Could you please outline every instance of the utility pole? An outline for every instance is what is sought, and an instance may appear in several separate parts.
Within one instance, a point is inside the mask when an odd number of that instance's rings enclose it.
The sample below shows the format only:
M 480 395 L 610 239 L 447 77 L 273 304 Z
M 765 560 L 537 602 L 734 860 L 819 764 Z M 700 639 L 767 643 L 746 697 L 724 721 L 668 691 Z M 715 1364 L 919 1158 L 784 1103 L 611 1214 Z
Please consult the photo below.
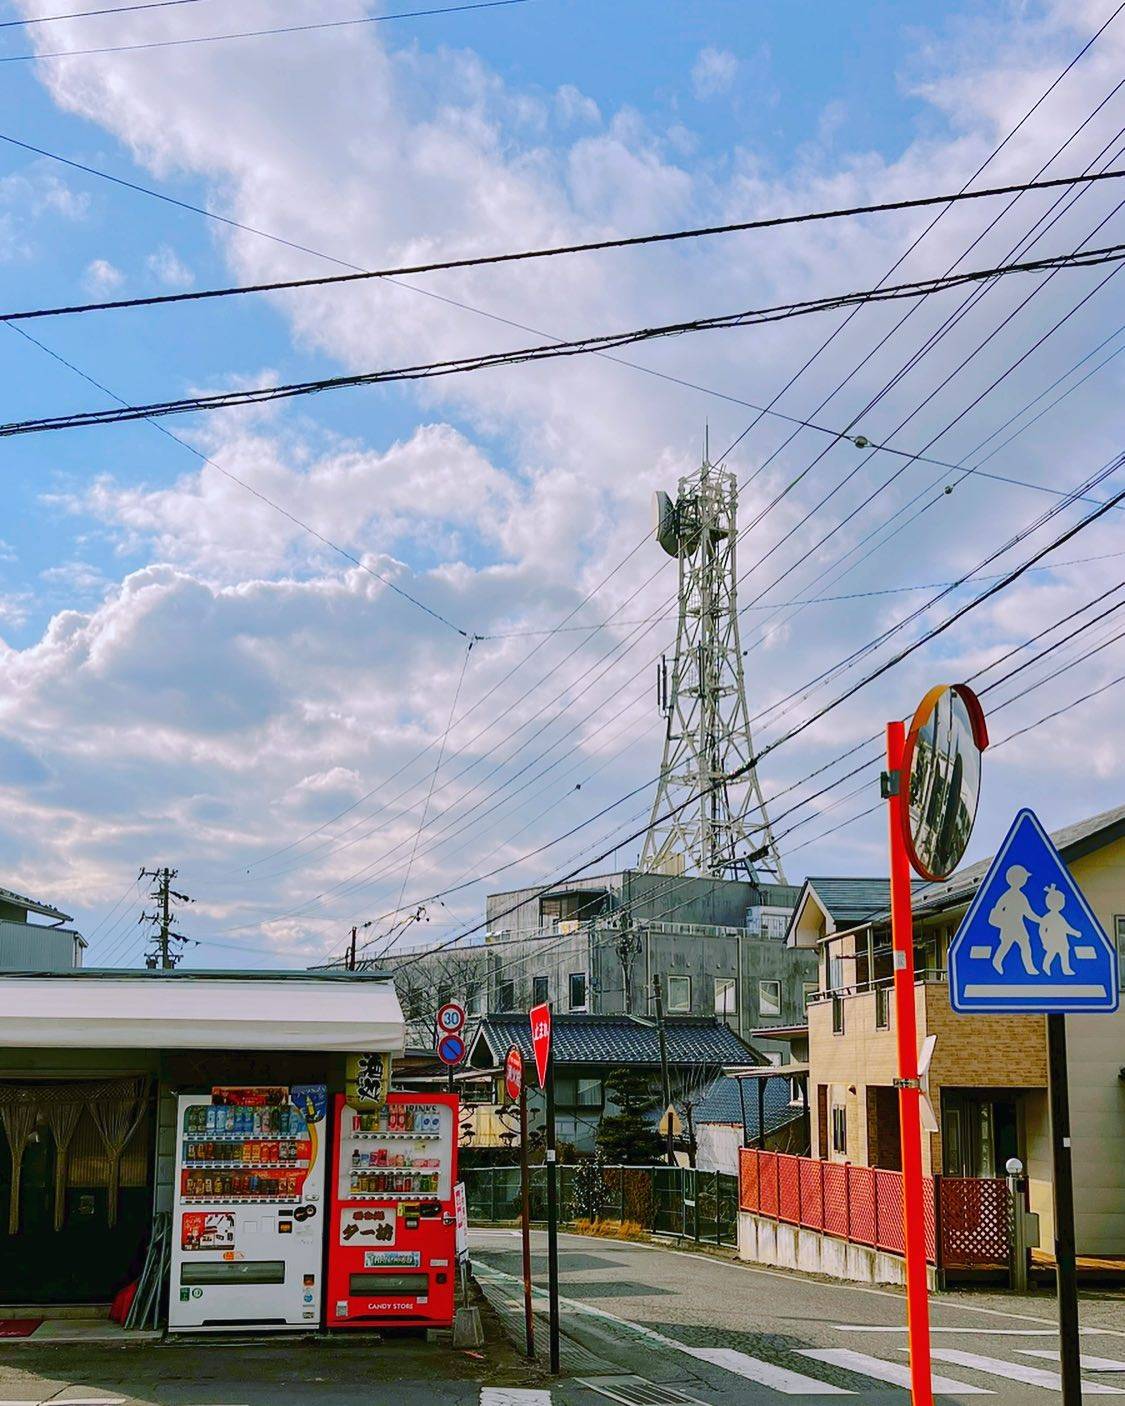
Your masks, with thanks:
M 352 926 L 351 931 L 349 949 L 347 964 L 347 970 L 355 972 L 357 963 L 357 926 Z
M 659 1041 L 662 1085 L 662 1095 L 665 1109 L 666 1129 L 666 1153 L 669 1166 L 675 1166 L 674 1139 L 671 1112 L 671 1093 L 661 980 L 658 974 L 653 976 L 653 992 Z
M 151 878 L 155 886 L 148 895 L 157 904 L 157 911 L 151 913 L 143 912 L 139 921 L 154 923 L 158 927 L 151 937 L 154 946 L 145 954 L 145 964 L 148 969 L 173 970 L 182 958 L 183 950 L 173 950 L 173 943 L 184 944 L 192 940 L 170 929 L 173 920 L 172 899 L 186 904 L 195 901 L 189 895 L 171 889 L 171 881 L 178 876 L 178 870 L 166 867 L 149 870 L 142 867 L 137 878 Z

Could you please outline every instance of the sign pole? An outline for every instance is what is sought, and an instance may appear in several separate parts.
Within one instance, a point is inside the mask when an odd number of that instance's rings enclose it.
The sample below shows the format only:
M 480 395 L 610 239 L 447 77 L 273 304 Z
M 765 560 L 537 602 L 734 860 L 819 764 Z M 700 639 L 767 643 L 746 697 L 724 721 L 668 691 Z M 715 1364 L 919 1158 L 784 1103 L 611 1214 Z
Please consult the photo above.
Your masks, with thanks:
M 1053 1167 L 1053 1187 L 1055 1230 L 1055 1249 L 1063 1406 L 1082 1406 L 1082 1388 L 1080 1370 L 1079 1321 L 1073 1191 L 1065 1014 L 1047 1014 L 1048 1071 Z
M 920 1100 L 913 949 L 910 860 L 905 848 L 903 811 L 908 803 L 909 778 L 901 771 L 906 729 L 900 720 L 887 723 L 886 738 L 891 895 L 894 994 L 903 1185 L 904 1239 L 912 1406 L 933 1406 L 932 1375 L 924 1214 Z
M 521 1194 L 521 1216 L 522 1260 L 526 1354 L 528 1358 L 534 1360 L 534 1330 L 532 1292 L 530 1230 L 530 1204 L 528 1138 L 527 1089 L 525 1083 L 520 1090 L 519 1107 Z
M 553 1040 L 547 1054 L 545 1090 L 546 1114 L 546 1152 L 548 1268 L 549 1324 L 549 1354 L 551 1374 L 556 1376 L 560 1373 L 558 1255 L 557 1230 L 558 1211 Z

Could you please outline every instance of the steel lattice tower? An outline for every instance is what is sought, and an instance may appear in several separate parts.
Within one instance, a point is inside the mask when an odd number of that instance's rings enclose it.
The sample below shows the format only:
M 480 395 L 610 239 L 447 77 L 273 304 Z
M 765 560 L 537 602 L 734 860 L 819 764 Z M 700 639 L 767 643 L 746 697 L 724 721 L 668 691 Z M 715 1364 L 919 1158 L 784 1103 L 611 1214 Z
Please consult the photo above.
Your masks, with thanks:
M 784 881 L 782 864 L 770 827 L 756 769 L 747 766 L 754 755 L 745 687 L 737 608 L 737 481 L 733 473 L 710 465 L 707 450 L 700 470 L 681 479 L 674 505 L 665 493 L 656 494 L 656 540 L 679 561 L 679 609 L 674 661 L 661 660 L 657 696 L 667 724 L 661 775 L 639 866 L 645 871 Z M 669 819 L 660 818 L 682 805 Z

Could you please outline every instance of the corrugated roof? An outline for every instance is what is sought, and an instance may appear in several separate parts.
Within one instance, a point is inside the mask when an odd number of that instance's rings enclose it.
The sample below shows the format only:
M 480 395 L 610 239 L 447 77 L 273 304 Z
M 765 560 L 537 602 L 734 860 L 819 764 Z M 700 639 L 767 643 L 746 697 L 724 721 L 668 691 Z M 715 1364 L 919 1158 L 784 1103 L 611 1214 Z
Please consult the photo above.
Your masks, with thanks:
M 51 906 L 6 888 L 0 886 L 0 901 L 10 903 L 41 915 L 65 922 L 72 921 L 71 916 Z
M 201 969 L 91 968 L 83 967 L 61 971 L 40 971 L 0 972 L 0 981 L 47 978 L 68 981 L 126 980 L 178 982 L 239 981 L 336 982 L 359 983 L 367 982 L 386 983 L 391 981 L 391 975 L 372 971 L 301 969 Z
M 738 1125 L 742 1118 L 742 1105 L 740 1098 L 738 1081 L 725 1075 L 720 1075 L 694 1105 L 692 1116 L 696 1126 L 719 1123 Z M 790 1104 L 791 1090 L 787 1077 L 765 1080 L 763 1099 L 766 1133 L 772 1132 L 802 1115 L 801 1108 Z M 745 1135 L 752 1139 L 758 1136 L 758 1112 L 756 1087 L 750 1086 L 745 1089 Z M 784 1066 L 780 1066 L 777 1073 L 784 1075 Z
M 555 1065 L 638 1065 L 658 1067 L 661 1060 L 657 1027 L 629 1017 L 574 1014 L 556 1014 L 553 1019 L 553 1045 Z M 706 1064 L 725 1065 L 750 1063 L 750 1050 L 730 1028 L 716 1018 L 671 1018 L 664 1022 L 669 1063 L 677 1066 Z M 477 1040 L 483 1040 L 494 1063 L 501 1063 L 511 1045 L 515 1045 L 534 1068 L 528 1017 L 524 1014 L 490 1014 L 481 1020 Z

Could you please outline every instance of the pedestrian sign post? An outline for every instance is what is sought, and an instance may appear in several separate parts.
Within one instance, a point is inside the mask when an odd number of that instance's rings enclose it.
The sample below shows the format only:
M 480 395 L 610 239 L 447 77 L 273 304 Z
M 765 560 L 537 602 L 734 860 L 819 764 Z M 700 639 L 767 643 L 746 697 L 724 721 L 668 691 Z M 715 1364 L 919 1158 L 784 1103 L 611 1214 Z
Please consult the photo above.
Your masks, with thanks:
M 957 1013 L 1021 1013 L 1044 1014 L 1114 1012 L 1120 1000 L 1117 953 L 1036 816 L 1027 808 L 1020 810 L 950 945 L 948 959 L 950 1001 Z
M 1117 952 L 1033 811 L 1020 809 L 949 946 L 948 967 L 951 1006 L 960 1014 L 1021 1014 L 1046 1015 L 1049 1095 L 1051 1122 L 1056 1275 L 1060 1334 L 1061 1389 L 1064 1406 L 1080 1406 L 1082 1398 L 1066 1033 L 1066 1014 L 1114 1013 L 1120 1002 Z

